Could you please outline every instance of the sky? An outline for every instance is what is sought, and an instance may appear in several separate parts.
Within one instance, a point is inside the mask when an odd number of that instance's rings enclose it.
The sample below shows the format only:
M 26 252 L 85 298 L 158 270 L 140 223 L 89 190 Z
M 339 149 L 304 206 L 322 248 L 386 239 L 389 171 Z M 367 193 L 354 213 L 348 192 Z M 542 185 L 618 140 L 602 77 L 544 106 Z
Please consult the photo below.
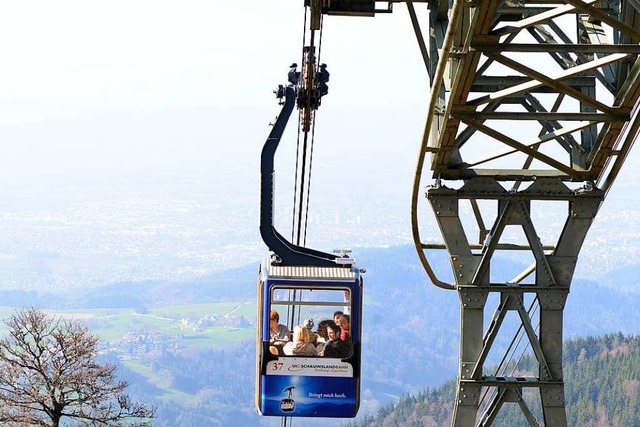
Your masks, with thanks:
M 255 168 L 256 149 L 279 110 L 271 91 L 285 80 L 289 63 L 300 60 L 304 14 L 303 0 L 250 0 L 243 2 L 191 0 L 179 1 L 55 1 L 35 0 L 27 2 L 0 2 L 0 56 L 3 60 L 0 82 L 0 137 L 3 141 L 3 153 L 0 157 L 0 187 L 9 187 L 27 182 L 34 186 L 66 176 L 71 180 L 108 180 L 122 174 L 140 175 L 146 171 L 181 170 L 185 164 L 203 168 L 222 162 L 225 167 L 236 165 L 246 172 Z M 402 181 L 389 183 L 388 175 L 373 183 L 398 188 L 408 186 L 425 120 L 429 84 L 405 6 L 397 3 L 392 14 L 380 14 L 373 18 L 326 17 L 323 34 L 321 59 L 331 70 L 330 93 L 324 100 L 317 122 L 317 147 L 319 183 L 348 172 L 351 186 L 359 183 L 353 165 L 377 178 L 385 167 Z M 294 144 L 282 144 L 283 158 L 291 158 Z M 422 18 L 426 17 L 424 5 L 416 5 Z
M 285 81 L 289 64 L 300 60 L 304 14 L 303 2 L 290 0 L 230 2 L 190 0 L 182 1 L 37 1 L 0 3 L 0 55 L 3 59 L 0 83 L 0 134 L 4 147 L 0 162 L 0 184 L 9 187 L 23 184 L 36 187 L 41 183 L 118 179 L 113 175 L 180 169 L 188 162 L 202 168 L 219 163 L 240 165 L 246 171 L 255 164 L 255 147 L 262 141 L 279 109 L 271 91 Z M 424 120 L 428 82 L 405 6 L 396 5 L 396 13 L 372 18 L 327 18 L 323 32 L 322 61 L 327 63 L 331 73 L 330 96 L 325 97 L 318 119 L 317 133 L 319 165 L 326 163 L 328 175 L 374 161 L 368 172 L 376 170 L 376 162 L 394 153 L 399 162 L 388 166 L 392 169 L 412 169 Z M 379 134 L 393 137 L 394 141 L 383 140 Z

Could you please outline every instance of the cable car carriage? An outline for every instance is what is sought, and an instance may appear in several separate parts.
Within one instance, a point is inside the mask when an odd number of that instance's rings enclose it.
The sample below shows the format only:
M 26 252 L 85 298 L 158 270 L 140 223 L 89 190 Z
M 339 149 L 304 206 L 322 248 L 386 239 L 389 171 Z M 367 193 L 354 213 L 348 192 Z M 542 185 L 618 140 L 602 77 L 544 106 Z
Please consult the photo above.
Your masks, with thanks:
M 345 253 L 329 254 L 291 243 L 274 228 L 273 214 L 274 198 L 273 186 L 275 153 L 288 119 L 296 103 L 296 89 L 291 86 L 281 87 L 277 94 L 284 100 L 282 109 L 262 150 L 261 173 L 261 195 L 260 232 L 265 243 L 271 251 L 270 256 L 261 264 L 258 276 L 258 307 L 256 365 L 256 406 L 260 414 L 271 416 L 302 417 L 355 417 L 359 408 L 360 396 L 361 319 L 363 281 L 353 259 L 347 257 Z M 321 328 L 314 331 L 312 325 L 321 326 L 322 321 L 333 321 L 335 311 L 349 315 L 349 338 L 343 341 L 328 337 Z M 306 345 L 308 351 L 302 354 L 287 351 L 287 345 L 291 346 L 296 342 L 288 331 L 301 328 L 306 319 L 306 335 L 313 336 Z M 341 343 L 342 353 L 328 351 L 328 347 Z M 276 336 L 283 333 L 287 336 Z
M 360 373 L 361 302 L 362 282 L 358 269 L 352 267 L 328 267 L 278 266 L 266 261 L 261 266 L 258 284 L 261 316 L 258 322 L 257 405 L 261 414 L 279 416 L 340 417 L 356 417 L 359 405 Z M 316 326 L 323 320 L 332 319 L 336 310 L 350 316 L 350 336 L 343 346 L 346 350 L 342 357 L 323 356 L 326 344 L 321 336 L 310 342 L 316 349 L 316 355 L 298 356 L 287 356 L 284 346 L 292 346 L 291 337 L 279 340 L 271 337 L 272 325 L 272 315 L 274 311 L 282 318 L 293 320 L 289 325 L 302 325 L 305 319 L 312 319 Z M 324 335 L 322 331 L 312 331 L 314 335 Z

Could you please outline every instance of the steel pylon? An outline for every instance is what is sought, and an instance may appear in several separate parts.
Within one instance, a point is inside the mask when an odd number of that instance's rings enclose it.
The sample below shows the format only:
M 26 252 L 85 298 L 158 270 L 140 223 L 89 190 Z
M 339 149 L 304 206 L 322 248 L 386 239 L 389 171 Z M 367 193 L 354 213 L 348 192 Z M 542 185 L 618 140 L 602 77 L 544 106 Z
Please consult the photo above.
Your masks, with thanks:
M 414 186 L 412 213 L 414 238 L 420 259 L 435 285 L 458 292 L 460 304 L 460 356 L 453 426 L 490 426 L 506 403 L 516 404 L 528 425 L 567 426 L 562 365 L 563 313 L 580 249 L 604 199 L 637 136 L 640 126 L 638 112 L 640 92 L 640 4 L 636 1 L 552 1 L 500 0 L 465 1 L 429 1 L 430 47 L 427 61 L 431 85 L 431 97 Z M 428 261 L 429 250 L 444 249 L 449 254 L 454 280 L 449 283 L 437 277 Z M 444 243 L 424 242 L 426 212 L 419 211 L 426 180 L 426 194 Z M 537 367 L 519 367 L 515 346 L 524 342 Z M 516 328 L 511 341 L 500 341 L 507 324 Z M 504 275 L 511 263 L 524 266 L 510 278 Z

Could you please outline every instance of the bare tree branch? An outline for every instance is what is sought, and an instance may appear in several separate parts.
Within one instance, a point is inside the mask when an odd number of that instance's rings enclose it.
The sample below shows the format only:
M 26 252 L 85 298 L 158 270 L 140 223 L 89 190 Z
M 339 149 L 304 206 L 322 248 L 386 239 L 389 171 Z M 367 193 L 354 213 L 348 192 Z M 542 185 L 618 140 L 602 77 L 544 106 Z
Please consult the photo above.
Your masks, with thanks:
M 4 426 L 59 426 L 63 418 L 73 419 L 87 425 L 104 426 L 122 426 L 124 421 L 129 426 L 145 426 L 154 415 L 155 410 L 131 400 L 125 393 L 128 384 L 123 381 L 117 382 L 116 365 L 97 363 L 98 339 L 90 334 L 88 328 L 80 322 L 55 318 L 35 309 L 31 308 L 17 312 L 4 322 L 9 330 L 8 335 L 0 340 L 0 424 Z

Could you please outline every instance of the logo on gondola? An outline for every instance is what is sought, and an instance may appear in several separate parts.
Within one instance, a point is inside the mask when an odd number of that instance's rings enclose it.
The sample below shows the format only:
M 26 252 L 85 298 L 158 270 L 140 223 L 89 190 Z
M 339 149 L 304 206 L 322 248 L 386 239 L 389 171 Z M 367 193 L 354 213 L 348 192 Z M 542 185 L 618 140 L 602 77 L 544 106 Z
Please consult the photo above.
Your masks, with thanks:
M 301 365 L 297 364 L 292 364 L 292 365 L 288 367 L 288 371 L 293 372 L 301 371 L 303 368 Z
M 294 388 L 295 390 L 295 386 L 289 386 L 283 390 L 284 393 L 288 393 L 288 397 L 281 399 L 280 409 L 285 412 L 290 412 L 294 410 L 295 408 L 295 402 L 293 398 L 292 397 L 292 392 Z

